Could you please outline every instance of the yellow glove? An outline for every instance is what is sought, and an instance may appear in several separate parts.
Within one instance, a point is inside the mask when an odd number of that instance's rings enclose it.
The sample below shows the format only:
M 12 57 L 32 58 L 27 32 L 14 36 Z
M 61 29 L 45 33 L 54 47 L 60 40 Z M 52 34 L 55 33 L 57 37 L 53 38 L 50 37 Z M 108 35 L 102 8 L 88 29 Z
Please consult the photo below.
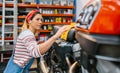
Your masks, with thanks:
M 60 38 L 64 40 L 67 40 L 68 32 L 71 31 L 69 30 L 75 26 L 75 23 L 73 22 L 69 25 L 71 26 L 66 27 L 69 29 L 63 33 Z

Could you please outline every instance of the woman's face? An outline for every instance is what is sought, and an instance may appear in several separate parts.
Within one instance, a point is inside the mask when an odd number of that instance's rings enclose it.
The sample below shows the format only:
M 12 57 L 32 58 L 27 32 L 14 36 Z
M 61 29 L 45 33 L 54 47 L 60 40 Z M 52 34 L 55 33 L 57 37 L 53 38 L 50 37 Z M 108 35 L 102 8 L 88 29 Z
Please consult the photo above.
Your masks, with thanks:
M 42 21 L 43 19 L 41 14 L 37 14 L 32 18 L 34 19 L 30 20 L 29 24 L 30 26 L 29 27 L 33 30 L 39 30 L 40 29 L 42 25 Z

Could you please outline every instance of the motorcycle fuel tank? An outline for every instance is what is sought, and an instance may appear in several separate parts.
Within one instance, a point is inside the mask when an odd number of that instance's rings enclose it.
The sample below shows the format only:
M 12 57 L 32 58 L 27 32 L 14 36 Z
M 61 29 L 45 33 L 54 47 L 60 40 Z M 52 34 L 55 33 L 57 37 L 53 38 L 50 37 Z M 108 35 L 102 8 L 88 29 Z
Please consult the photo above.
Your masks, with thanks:
M 90 0 L 90 2 L 84 6 L 84 7 L 80 13 L 80 14 L 77 20 L 77 27 L 81 28 L 79 29 L 84 29 L 86 31 L 90 33 L 101 34 L 109 34 L 116 35 L 120 35 L 120 0 Z

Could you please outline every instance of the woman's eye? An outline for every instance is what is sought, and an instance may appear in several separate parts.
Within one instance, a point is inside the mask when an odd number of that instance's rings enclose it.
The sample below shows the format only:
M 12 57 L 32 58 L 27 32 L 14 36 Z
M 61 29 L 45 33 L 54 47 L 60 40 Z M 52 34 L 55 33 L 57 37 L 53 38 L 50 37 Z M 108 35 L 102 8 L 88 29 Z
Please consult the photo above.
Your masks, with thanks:
M 42 21 L 43 21 L 43 18 L 39 19 Z
M 35 19 L 38 21 L 39 21 L 39 19 Z

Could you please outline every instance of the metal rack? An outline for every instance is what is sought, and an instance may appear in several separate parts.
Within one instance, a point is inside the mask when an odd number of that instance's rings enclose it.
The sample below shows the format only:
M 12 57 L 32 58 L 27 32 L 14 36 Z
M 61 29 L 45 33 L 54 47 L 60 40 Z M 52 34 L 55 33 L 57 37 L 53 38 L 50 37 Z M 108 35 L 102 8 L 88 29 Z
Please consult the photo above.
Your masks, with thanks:
M 8 0 L 10 1 L 6 0 L 3 0 L 2 9 L 2 39 L 1 43 L 2 41 L 1 46 L 7 45 L 4 43 L 9 42 L 13 42 L 14 43 L 17 36 L 17 0 Z M 11 40 L 5 40 L 6 36 L 7 35 L 9 35 L 10 36 L 11 34 L 13 39 Z M 13 4 L 13 7 L 7 7 L 6 4 Z M 11 22 L 10 23 L 6 21 L 8 21 L 8 19 L 11 19 Z M 9 31 L 8 28 L 7 27 L 13 28 L 11 29 L 13 30 L 9 29 Z M 9 15 L 9 13 L 10 13 L 10 14 Z M 6 29 L 7 29 L 7 30 L 6 30 Z
M 17 0 L 3 0 L 2 5 L 2 37 L 0 46 L 4 47 L 5 46 L 11 42 L 14 44 L 17 36 L 17 20 L 18 22 L 17 15 L 17 9 L 18 11 L 17 6 Z M 3 54 L 1 54 L 1 62 L 3 62 L 3 58 L 4 60 Z M 12 4 L 14 6 L 11 7 L 5 6 L 8 4 Z M 13 38 L 11 39 L 5 39 L 7 38 Z

